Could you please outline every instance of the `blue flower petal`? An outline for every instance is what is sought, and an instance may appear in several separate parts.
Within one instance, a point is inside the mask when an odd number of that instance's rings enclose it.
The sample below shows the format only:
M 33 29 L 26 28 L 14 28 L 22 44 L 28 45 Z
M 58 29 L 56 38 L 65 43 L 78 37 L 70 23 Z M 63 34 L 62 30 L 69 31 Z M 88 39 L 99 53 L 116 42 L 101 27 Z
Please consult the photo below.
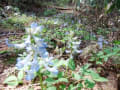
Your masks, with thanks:
M 103 43 L 101 42 L 97 42 L 101 50 L 103 47 Z
M 30 71 L 27 71 L 27 75 L 26 75 L 25 79 L 29 81 L 35 78 L 35 75 L 33 71 L 32 70 L 28 70 Z
M 58 71 L 56 67 L 50 67 L 46 64 L 44 64 L 44 65 L 47 70 L 55 75 L 57 75 L 59 71 Z
M 31 28 L 35 28 L 39 25 L 35 22 L 31 23 Z
M 31 70 L 32 70 L 36 72 L 40 69 L 40 66 L 38 61 L 37 60 L 37 54 L 35 54 L 34 58 L 31 64 Z

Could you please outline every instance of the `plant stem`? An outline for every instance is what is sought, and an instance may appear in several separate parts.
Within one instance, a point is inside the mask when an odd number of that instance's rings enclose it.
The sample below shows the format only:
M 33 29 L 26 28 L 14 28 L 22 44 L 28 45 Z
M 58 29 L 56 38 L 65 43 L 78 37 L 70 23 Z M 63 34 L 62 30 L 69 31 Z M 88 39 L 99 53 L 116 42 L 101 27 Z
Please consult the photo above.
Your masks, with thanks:
M 41 90 L 43 90 L 43 84 L 42 79 L 42 75 L 39 71 L 39 74 L 40 82 Z

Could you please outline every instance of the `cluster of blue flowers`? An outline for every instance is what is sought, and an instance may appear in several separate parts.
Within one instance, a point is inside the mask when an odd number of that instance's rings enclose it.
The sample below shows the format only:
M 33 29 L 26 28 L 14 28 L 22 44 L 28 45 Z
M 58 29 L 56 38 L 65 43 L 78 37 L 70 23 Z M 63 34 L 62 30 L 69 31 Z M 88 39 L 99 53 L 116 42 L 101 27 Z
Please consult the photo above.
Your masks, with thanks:
M 72 38 L 69 39 L 68 48 L 70 50 L 66 50 L 66 53 L 70 53 L 71 55 L 75 53 L 82 53 L 84 51 L 80 49 L 79 50 L 80 43 L 81 45 L 81 40 L 79 40 L 78 42 L 77 37 L 72 37 L 72 35 L 70 37 Z M 72 49 L 72 50 L 71 51 L 71 49 Z
M 47 48 L 47 44 L 44 41 L 44 39 L 42 39 L 39 37 L 35 36 L 35 34 L 41 33 L 41 32 L 44 28 L 44 26 L 38 26 L 38 24 L 34 22 L 30 25 L 32 26 L 28 28 L 26 28 L 26 32 L 28 33 L 28 37 L 26 38 L 24 43 L 20 44 L 13 44 L 9 43 L 9 41 L 10 40 L 6 39 L 6 43 L 8 46 L 9 47 L 14 47 L 20 49 L 26 49 L 27 56 L 25 57 L 21 57 L 17 58 L 17 62 L 16 66 L 18 70 L 24 70 L 26 73 L 26 80 L 31 80 L 35 78 L 36 74 L 40 68 L 43 68 L 56 75 L 57 75 L 59 71 L 58 71 L 57 67 L 55 67 L 53 62 L 52 61 L 53 57 L 50 57 L 48 52 L 46 48 Z M 34 43 L 31 42 L 31 39 L 35 40 L 34 41 Z M 42 59 L 42 65 L 40 62 Z
M 104 48 L 103 47 L 103 43 L 108 44 L 108 43 L 106 40 L 105 41 L 103 36 L 99 36 L 98 39 L 97 43 L 98 43 L 100 49 Z

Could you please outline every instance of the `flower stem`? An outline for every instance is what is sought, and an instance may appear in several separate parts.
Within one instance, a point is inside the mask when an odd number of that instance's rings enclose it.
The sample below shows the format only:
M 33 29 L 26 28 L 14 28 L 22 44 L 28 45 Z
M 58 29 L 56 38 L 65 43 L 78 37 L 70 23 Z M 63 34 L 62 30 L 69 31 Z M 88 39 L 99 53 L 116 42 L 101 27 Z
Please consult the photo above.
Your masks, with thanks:
M 42 90 L 43 90 L 43 85 L 42 74 L 39 72 L 40 83 L 41 89 Z

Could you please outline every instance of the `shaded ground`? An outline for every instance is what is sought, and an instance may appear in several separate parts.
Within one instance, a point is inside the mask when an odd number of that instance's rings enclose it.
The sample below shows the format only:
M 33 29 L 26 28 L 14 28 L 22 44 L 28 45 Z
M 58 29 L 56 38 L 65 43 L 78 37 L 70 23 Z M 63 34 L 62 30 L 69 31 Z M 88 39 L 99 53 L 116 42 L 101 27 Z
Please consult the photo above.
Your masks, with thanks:
M 14 61 L 16 61 L 17 53 L 13 50 L 8 48 L 5 43 L 5 39 L 8 38 L 12 40 L 13 41 L 21 39 L 21 36 L 24 35 L 24 32 L 17 31 L 15 32 L 16 31 L 11 32 L 10 30 L 6 30 L 2 28 L 0 28 L 0 64 L 1 62 L 0 67 L 0 90 L 11 90 L 11 89 L 12 88 L 12 90 L 28 90 L 31 87 L 35 89 L 33 90 L 40 90 L 39 82 L 38 84 L 31 84 L 30 82 L 26 82 L 25 80 L 24 85 L 19 86 L 14 88 L 8 86 L 4 85 L 3 86 L 3 82 L 8 75 L 12 73 L 16 73 L 15 72 L 14 66 L 16 62 Z M 117 75 L 118 75 L 119 71 L 119 68 L 118 68 L 113 66 L 112 67 L 111 61 L 109 64 L 109 62 L 105 64 L 104 64 L 103 68 L 104 68 L 102 73 L 100 74 L 103 76 L 108 78 L 109 80 L 109 82 L 103 83 L 99 83 L 95 86 L 93 90 L 119 90 L 120 86 L 119 88 L 118 85 L 120 82 Z M 92 26 L 92 28 L 95 27 L 95 30 L 98 26 L 102 25 L 103 23 L 104 21 L 100 24 L 98 25 L 97 23 L 94 25 L 95 22 L 94 21 L 90 20 L 94 18 L 92 15 L 90 18 L 89 16 L 89 21 L 92 21 L 91 23 L 93 23 Z M 88 24 L 87 20 L 83 20 L 85 19 L 81 20 L 82 22 L 82 23 L 86 24 L 86 23 Z M 69 10 L 67 10 L 67 14 L 68 13 L 73 13 L 73 11 Z M 87 25 L 87 29 L 90 29 L 91 28 L 91 24 L 89 25 Z M 86 62 L 85 61 L 85 59 L 82 60 L 77 63 L 80 63 L 82 61 Z M 62 10 L 64 11 L 59 10 L 63 13 L 66 12 L 66 11 Z M 113 23 L 110 27 L 114 26 Z M 107 21 L 106 24 L 107 25 L 109 26 Z M 119 26 L 116 28 L 119 29 Z M 80 15 L 79 20 L 81 17 Z M 110 35 L 108 38 L 111 37 Z M 102 19 L 104 20 L 106 20 L 104 19 L 103 19 L 104 17 Z M 84 43 L 83 46 L 85 45 Z M 105 18 L 107 18 L 106 16 Z M 118 69 L 116 70 L 116 68 Z M 118 35 L 119 37 L 119 34 Z
M 35 89 L 33 90 L 40 90 L 40 88 L 39 84 L 26 84 L 22 86 L 17 86 L 19 87 L 15 88 L 4 85 L 3 82 L 8 75 L 15 72 L 14 65 L 15 65 L 16 57 L 17 56 L 15 51 L 14 53 L 13 50 L 8 48 L 5 43 L 5 38 L 11 38 L 11 40 L 19 40 L 23 34 L 23 32 L 11 32 L 7 31 L 3 33 L 3 32 L 0 33 L 1 37 L 0 35 L 0 51 L 2 51 L 4 52 L 1 52 L 0 57 L 0 64 L 1 62 L 0 69 L 0 90 L 10 90 L 10 88 L 13 90 L 27 90 L 32 87 L 33 88 Z M 106 76 L 109 80 L 109 82 L 103 83 L 99 83 L 95 86 L 93 90 L 97 90 L 101 89 L 102 90 L 117 90 L 118 84 L 119 83 L 116 72 L 112 71 L 105 70 L 107 71 L 103 71 L 103 76 Z M 107 76 L 105 75 L 107 72 Z M 106 68 L 108 69 L 107 65 Z M 17 36 L 17 37 L 14 36 L 18 35 Z
M 4 85 L 3 86 L 3 82 L 8 75 L 13 72 L 14 72 L 14 66 L 16 62 L 16 56 L 17 56 L 16 52 L 13 51 L 13 49 L 8 48 L 6 44 L 5 43 L 5 39 L 8 38 L 13 38 L 11 37 L 15 38 L 11 40 L 16 40 L 20 38 L 21 38 L 21 37 L 23 34 L 23 32 L 17 32 L 13 31 L 15 32 L 9 32 L 11 31 L 1 28 L 0 29 L 0 90 L 1 90 Z M 17 38 L 14 37 L 17 35 Z

